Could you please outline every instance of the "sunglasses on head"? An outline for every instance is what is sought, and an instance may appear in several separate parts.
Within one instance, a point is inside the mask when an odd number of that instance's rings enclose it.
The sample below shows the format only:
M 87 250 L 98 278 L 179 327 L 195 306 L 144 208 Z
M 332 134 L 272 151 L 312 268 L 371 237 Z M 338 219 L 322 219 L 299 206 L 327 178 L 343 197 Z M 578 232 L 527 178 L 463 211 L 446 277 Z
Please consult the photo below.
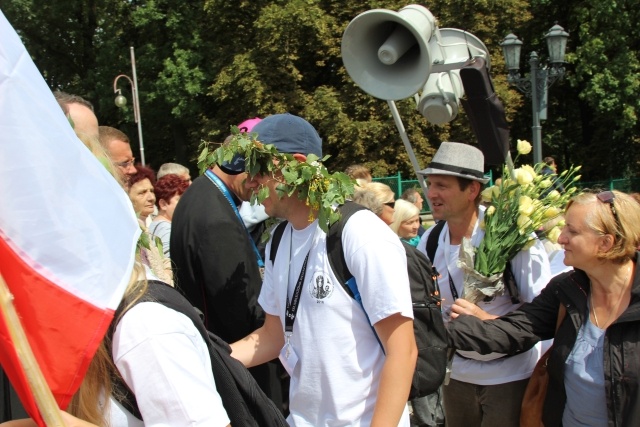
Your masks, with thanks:
M 385 205 L 391 208 L 394 208 L 395 204 L 395 201 L 391 201 L 391 202 L 382 203 Z
M 620 223 L 616 208 L 614 202 L 615 198 L 615 194 L 611 191 L 602 191 L 596 195 L 597 199 L 602 203 L 609 204 L 610 208 L 615 220 L 617 228 L 620 229 Z

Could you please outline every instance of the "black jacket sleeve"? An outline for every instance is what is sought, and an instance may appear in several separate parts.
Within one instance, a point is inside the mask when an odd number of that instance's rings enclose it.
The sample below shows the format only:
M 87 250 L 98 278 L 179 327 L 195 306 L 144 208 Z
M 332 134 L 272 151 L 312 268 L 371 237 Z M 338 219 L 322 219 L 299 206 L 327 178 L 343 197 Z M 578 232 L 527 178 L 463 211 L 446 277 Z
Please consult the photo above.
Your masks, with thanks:
M 539 341 L 553 338 L 560 303 L 559 296 L 559 287 L 565 274 L 553 279 L 532 302 L 523 304 L 519 309 L 493 320 L 483 321 L 474 316 L 463 315 L 447 324 L 449 346 L 456 349 L 474 351 L 483 354 L 495 352 L 513 355 L 529 350 Z

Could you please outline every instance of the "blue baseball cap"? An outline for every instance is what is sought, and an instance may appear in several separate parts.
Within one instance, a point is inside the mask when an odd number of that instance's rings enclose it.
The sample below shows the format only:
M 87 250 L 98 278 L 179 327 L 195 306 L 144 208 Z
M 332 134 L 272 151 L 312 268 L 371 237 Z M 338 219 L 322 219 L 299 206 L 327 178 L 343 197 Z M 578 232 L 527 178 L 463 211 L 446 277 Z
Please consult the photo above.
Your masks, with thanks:
M 251 131 L 253 133 L 257 133 L 257 140 L 265 144 L 273 144 L 279 152 L 284 153 L 293 154 L 297 153 L 306 155 L 314 154 L 322 159 L 322 140 L 313 126 L 308 122 L 300 117 L 288 113 L 271 115 L 265 118 L 255 125 Z M 245 172 L 245 165 L 244 158 L 240 156 L 236 156 L 231 161 L 219 166 L 227 174 L 237 174 Z

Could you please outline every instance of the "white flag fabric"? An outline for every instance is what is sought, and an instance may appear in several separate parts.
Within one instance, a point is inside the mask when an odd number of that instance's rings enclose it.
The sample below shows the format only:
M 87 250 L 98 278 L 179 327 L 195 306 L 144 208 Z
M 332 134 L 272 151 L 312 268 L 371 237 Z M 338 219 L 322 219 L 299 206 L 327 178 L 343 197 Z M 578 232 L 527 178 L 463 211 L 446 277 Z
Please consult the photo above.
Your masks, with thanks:
M 103 166 L 77 137 L 15 31 L 0 11 L 0 271 L 14 297 L 14 303 L 41 369 L 61 408 L 65 408 L 82 380 L 88 364 L 108 327 L 130 278 L 140 228 L 127 195 Z M 11 340 L 0 317 L 0 361 L 30 414 L 37 419 Z

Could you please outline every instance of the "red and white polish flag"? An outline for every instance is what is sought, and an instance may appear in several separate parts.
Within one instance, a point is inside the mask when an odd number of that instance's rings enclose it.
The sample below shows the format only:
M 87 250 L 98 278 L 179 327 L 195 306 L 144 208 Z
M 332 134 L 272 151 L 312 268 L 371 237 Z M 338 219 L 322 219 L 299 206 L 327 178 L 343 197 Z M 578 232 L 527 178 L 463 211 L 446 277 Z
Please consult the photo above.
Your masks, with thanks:
M 59 406 L 64 409 L 81 383 L 89 363 L 105 333 L 127 285 L 133 267 L 135 248 L 140 230 L 128 197 L 113 178 L 77 137 L 15 31 L 0 11 L 0 272 L 14 297 L 14 304 L 38 363 Z M 5 322 L 0 315 L 0 362 L 30 415 L 42 423 Z

